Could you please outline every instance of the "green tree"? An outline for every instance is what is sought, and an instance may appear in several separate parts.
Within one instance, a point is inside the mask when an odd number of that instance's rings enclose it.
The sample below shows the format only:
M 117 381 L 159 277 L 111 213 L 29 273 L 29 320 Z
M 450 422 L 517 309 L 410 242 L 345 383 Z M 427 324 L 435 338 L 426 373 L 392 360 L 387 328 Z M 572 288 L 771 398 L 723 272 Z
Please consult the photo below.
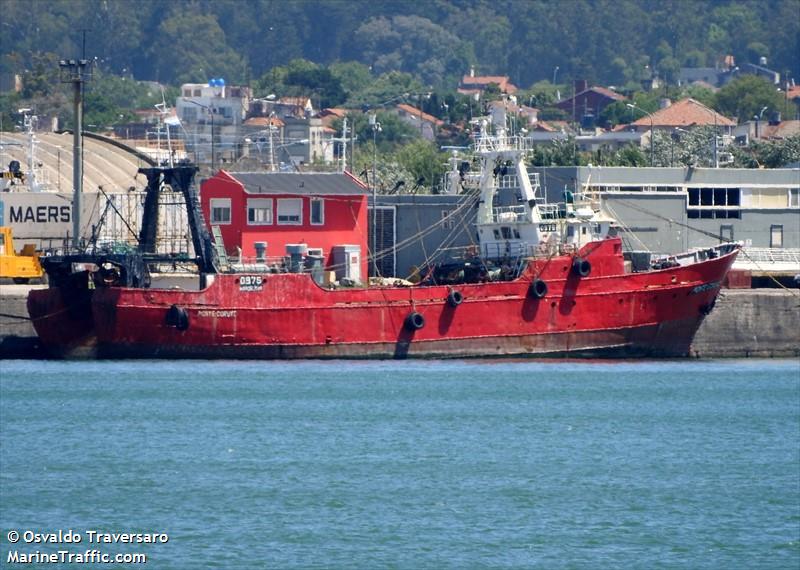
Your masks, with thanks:
M 396 154 L 396 161 L 410 174 L 417 185 L 423 186 L 433 192 L 438 186 L 446 169 L 448 155 L 438 151 L 436 145 L 428 141 L 418 139 L 400 148 Z
M 371 85 L 375 78 L 373 77 L 369 67 L 361 63 L 353 61 L 343 62 L 339 61 L 332 64 L 328 68 L 334 77 L 338 79 L 342 87 L 348 95 L 360 92 L 367 89 Z
M 396 71 L 392 71 L 378 76 L 370 86 L 362 91 L 350 94 L 346 104 L 355 107 L 376 107 L 393 102 L 403 102 L 413 95 L 427 90 L 412 74 Z
M 784 139 L 761 141 L 753 141 L 748 147 L 732 147 L 731 150 L 734 156 L 734 166 L 744 168 L 781 168 L 792 163 L 800 162 L 800 135 L 795 135 Z
M 629 144 L 615 152 L 609 160 L 607 165 L 612 166 L 643 167 L 648 165 L 648 159 L 639 145 Z
M 535 146 L 530 159 L 530 164 L 534 166 L 576 166 L 589 164 L 590 155 L 578 152 L 576 141 L 574 136 L 571 135 L 565 139 L 555 140 L 548 144 Z
M 272 69 L 256 82 L 256 93 L 262 96 L 273 94 L 280 96 L 310 96 L 317 108 L 333 107 L 344 102 L 346 97 L 346 93 L 339 79 L 327 67 L 302 59 L 291 60 L 287 66 Z
M 38 97 L 46 97 L 55 91 L 58 87 L 60 79 L 59 74 L 58 59 L 56 55 L 52 53 L 37 52 L 32 55 L 31 67 L 22 73 L 23 89 L 21 94 L 23 99 L 30 99 Z
M 150 55 L 154 62 L 157 79 L 169 82 L 181 83 L 188 82 L 202 82 L 214 77 L 222 77 L 229 83 L 241 82 L 245 77 L 244 60 L 226 42 L 225 34 L 214 16 L 190 10 L 183 13 L 176 4 L 173 15 L 162 21 L 158 27 L 158 41 L 150 46 Z
M 108 73 L 102 70 L 97 70 L 92 81 L 87 83 L 85 88 L 84 103 L 85 114 L 84 121 L 87 130 L 97 131 L 106 129 L 118 123 L 136 120 L 132 110 L 143 108 L 151 108 L 156 104 L 161 102 L 161 91 L 154 92 L 147 86 L 128 77 L 122 77 Z
M 783 100 L 773 84 L 762 78 L 752 75 L 742 75 L 726 85 L 716 94 L 715 109 L 724 115 L 731 117 L 737 117 L 741 121 L 748 121 L 755 115 L 759 115 L 764 107 L 771 111 L 782 110 L 784 106 Z
M 426 18 L 415 16 L 398 16 L 389 18 L 381 17 L 371 19 L 359 27 L 355 33 L 356 44 L 361 47 L 363 59 L 370 64 L 374 71 L 381 73 L 397 70 L 412 73 L 419 76 L 425 84 L 442 85 L 448 77 L 455 78 L 463 74 L 472 58 L 470 46 L 459 37 Z

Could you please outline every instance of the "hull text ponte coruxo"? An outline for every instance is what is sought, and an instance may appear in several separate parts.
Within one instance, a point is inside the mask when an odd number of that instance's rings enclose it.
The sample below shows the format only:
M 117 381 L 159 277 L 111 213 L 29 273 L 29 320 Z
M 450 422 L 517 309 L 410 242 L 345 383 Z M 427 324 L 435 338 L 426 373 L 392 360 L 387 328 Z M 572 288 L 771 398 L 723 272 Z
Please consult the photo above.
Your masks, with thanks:
M 89 302 L 79 300 L 80 306 L 69 309 L 53 289 L 32 291 L 28 306 L 43 342 L 62 355 L 109 357 L 279 358 L 363 358 L 458 357 L 508 355 L 624 357 L 629 356 L 686 356 L 695 331 L 713 306 L 721 282 L 736 256 L 736 249 L 704 262 L 641 273 L 625 273 L 619 238 L 588 244 L 578 255 L 591 263 L 591 275 L 582 278 L 574 268 L 574 255 L 533 261 L 516 280 L 498 283 L 329 290 L 319 287 L 308 274 L 219 274 L 205 290 L 192 291 L 115 287 L 94 289 Z M 539 298 L 536 285 L 545 282 L 546 293 Z
M 291 250 L 292 255 L 272 264 L 261 258 L 254 263 L 221 263 L 222 244 L 213 245 L 191 184 L 196 168 L 188 166 L 140 169 L 149 180 L 137 250 L 123 254 L 85 252 L 43 259 L 51 288 L 29 293 L 28 312 L 43 344 L 55 355 L 70 357 L 305 358 L 381 358 L 517 356 L 686 356 L 696 329 L 714 305 L 721 284 L 740 246 L 728 243 L 676 256 L 625 255 L 611 219 L 604 215 L 591 197 L 567 196 L 563 206 L 543 203 L 537 179 L 526 173 L 523 140 L 507 136 L 501 122 L 493 136 L 483 118 L 474 144 L 481 161 L 480 189 L 465 189 L 474 199 L 477 233 L 479 243 L 448 263 L 432 266 L 420 284 L 358 287 L 343 280 L 338 286 L 323 287 L 318 273 L 305 272 L 304 244 Z M 177 259 L 156 253 L 159 193 L 167 187 L 184 195 L 191 233 L 194 258 L 196 286 L 191 289 L 158 288 L 150 278 L 161 267 L 178 264 Z M 503 207 L 496 194 L 511 186 L 518 188 L 516 200 Z

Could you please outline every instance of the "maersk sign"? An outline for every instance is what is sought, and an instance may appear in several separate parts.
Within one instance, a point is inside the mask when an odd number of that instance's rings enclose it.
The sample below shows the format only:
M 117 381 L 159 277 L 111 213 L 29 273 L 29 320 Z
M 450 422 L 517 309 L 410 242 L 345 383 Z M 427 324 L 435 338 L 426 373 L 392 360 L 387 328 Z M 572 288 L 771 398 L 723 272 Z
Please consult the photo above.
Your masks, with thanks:
M 71 206 L 30 206 L 13 206 L 9 208 L 9 223 L 44 223 L 65 222 L 67 223 L 71 221 Z
M 64 239 L 72 234 L 72 194 L 20 192 L 0 193 L 0 225 L 11 226 L 16 239 L 29 243 L 34 243 L 39 247 L 55 247 L 61 245 Z M 104 200 L 98 193 L 86 193 L 82 204 L 84 228 L 84 235 L 91 232 L 91 225 L 97 222 L 103 204 L 97 200 Z

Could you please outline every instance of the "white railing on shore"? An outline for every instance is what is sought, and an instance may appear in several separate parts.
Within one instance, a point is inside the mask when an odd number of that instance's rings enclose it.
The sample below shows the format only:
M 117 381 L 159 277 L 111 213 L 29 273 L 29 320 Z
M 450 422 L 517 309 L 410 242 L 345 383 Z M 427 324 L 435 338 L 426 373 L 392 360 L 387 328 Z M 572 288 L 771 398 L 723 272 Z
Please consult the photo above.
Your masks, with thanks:
M 768 248 L 747 247 L 743 248 L 734 265 L 734 269 L 745 269 L 772 272 L 795 272 L 800 273 L 800 249 L 796 248 Z

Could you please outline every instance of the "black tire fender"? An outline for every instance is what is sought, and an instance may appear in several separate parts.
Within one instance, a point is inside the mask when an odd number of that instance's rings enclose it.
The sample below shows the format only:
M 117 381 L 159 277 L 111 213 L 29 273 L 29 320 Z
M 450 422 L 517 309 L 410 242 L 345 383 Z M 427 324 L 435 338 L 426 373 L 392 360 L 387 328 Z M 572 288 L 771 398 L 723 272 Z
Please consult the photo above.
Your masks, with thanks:
M 448 305 L 454 308 L 461 304 L 464 299 L 463 294 L 459 291 L 454 289 L 449 292 L 446 300 Z
M 425 326 L 425 320 L 423 316 L 419 313 L 413 310 L 406 318 L 404 324 L 405 328 L 411 331 L 415 331 L 421 329 Z
M 546 296 L 548 291 L 548 287 L 546 282 L 540 279 L 536 279 L 529 285 L 529 294 L 535 298 L 540 299 Z
M 591 271 L 591 264 L 589 260 L 583 258 L 577 257 L 573 262 L 572 267 L 574 274 L 575 274 L 581 277 L 586 277 L 590 275 Z
M 173 304 L 167 312 L 165 321 L 167 325 L 175 327 L 178 331 L 186 331 L 189 327 L 189 317 L 186 309 L 175 304 Z

